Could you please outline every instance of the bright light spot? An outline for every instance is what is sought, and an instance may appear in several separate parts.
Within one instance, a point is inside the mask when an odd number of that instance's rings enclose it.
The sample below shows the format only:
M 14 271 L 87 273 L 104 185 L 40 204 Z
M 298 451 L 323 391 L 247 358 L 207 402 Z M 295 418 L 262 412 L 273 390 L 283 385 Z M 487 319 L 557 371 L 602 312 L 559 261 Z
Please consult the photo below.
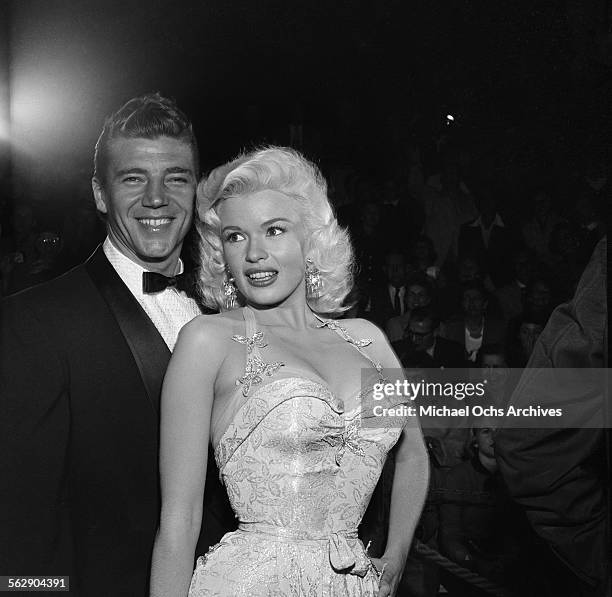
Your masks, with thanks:
M 448 115 L 447 113 L 446 118 L 449 121 L 453 121 L 455 120 L 453 115 L 449 114 Z

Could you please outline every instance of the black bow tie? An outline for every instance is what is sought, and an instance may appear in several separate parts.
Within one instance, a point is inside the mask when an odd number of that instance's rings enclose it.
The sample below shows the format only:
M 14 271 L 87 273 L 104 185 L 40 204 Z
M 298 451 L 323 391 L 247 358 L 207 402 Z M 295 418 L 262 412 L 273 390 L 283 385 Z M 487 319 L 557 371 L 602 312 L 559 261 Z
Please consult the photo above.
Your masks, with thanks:
M 184 273 L 169 277 L 156 272 L 143 272 L 143 293 L 150 294 L 160 292 L 169 287 L 174 287 L 178 290 L 187 292 L 187 291 L 191 290 L 191 278 Z

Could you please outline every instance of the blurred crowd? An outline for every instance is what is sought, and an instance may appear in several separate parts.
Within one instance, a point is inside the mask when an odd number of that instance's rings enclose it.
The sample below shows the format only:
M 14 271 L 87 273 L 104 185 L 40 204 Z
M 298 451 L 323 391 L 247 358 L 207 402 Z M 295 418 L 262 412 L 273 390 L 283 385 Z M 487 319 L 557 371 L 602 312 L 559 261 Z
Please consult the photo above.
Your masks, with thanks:
M 568 182 L 567 202 L 556 201 L 553 187 L 535 183 L 526 200 L 511 201 L 498 185 L 476 168 L 464 148 L 450 147 L 439 153 L 438 169 L 427 175 L 418 150 L 412 150 L 404 171 L 380 184 L 359 175 L 350 181 L 351 199 L 338 209 L 340 221 L 350 228 L 358 257 L 358 272 L 348 317 L 365 317 L 384 329 L 409 378 L 431 380 L 445 370 L 456 378 L 488 381 L 484 404 L 505 407 L 554 308 L 570 299 L 595 247 L 607 230 L 604 215 L 611 198 L 609 164 L 595 155 L 585 161 L 583 171 Z M 418 539 L 458 565 L 518 595 L 574 595 L 549 548 L 534 534 L 523 512 L 511 498 L 500 473 L 495 452 L 496 419 L 485 417 L 478 420 L 449 418 L 423 430 L 430 456 L 431 480 L 429 495 L 418 531 Z M 436 596 L 441 585 L 450 596 L 474 596 L 487 594 L 473 585 L 420 558 L 410 558 L 403 581 L 405 595 Z

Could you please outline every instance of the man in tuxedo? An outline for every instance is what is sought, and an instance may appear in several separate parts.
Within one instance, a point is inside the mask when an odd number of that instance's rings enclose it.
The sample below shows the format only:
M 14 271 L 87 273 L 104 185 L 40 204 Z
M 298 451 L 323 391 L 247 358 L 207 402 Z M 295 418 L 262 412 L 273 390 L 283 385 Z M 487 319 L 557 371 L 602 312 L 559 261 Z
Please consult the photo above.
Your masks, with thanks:
M 490 275 L 497 288 L 510 281 L 511 265 L 508 258 L 511 253 L 513 242 L 509 231 L 497 210 L 496 198 L 493 191 L 486 190 L 480 195 L 479 206 L 479 216 L 472 221 L 463 224 L 460 229 L 458 239 L 458 253 L 460 257 L 469 256 L 479 259 Z
M 88 597 L 148 595 L 149 565 L 160 509 L 158 458 L 159 401 L 163 377 L 180 328 L 201 312 L 195 300 L 188 295 L 180 252 L 191 223 L 199 168 L 197 144 L 190 122 L 173 102 L 155 93 L 130 100 L 107 120 L 96 145 L 93 184 L 94 202 L 106 221 L 107 238 L 87 262 L 55 280 L 7 298 L 2 306 L 2 326 L 0 330 L 0 529 L 0 575 L 69 575 L 71 594 Z M 206 506 L 203 543 L 214 542 L 225 528 L 212 528 L 217 520 Z M 226 516 L 224 501 L 217 495 L 209 498 Z M 207 492 L 215 476 L 213 471 L 207 478 Z
M 369 316 L 366 318 L 384 328 L 388 320 L 394 317 L 404 315 L 406 308 L 406 260 L 404 254 L 394 251 L 386 253 L 383 270 L 385 275 L 385 283 L 375 286 L 370 294 Z

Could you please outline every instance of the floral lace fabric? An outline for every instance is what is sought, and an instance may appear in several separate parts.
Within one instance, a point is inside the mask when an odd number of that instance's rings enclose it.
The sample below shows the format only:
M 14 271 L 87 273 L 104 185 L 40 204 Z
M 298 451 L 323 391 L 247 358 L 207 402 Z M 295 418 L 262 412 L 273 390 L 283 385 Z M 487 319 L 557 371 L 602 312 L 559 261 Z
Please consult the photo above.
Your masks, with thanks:
M 204 556 L 198 559 L 189 591 L 189 597 L 348 596 L 375 596 L 378 592 L 378 577 L 357 534 L 357 529 L 379 477 L 387 454 L 399 438 L 401 426 L 381 428 L 361 425 L 360 395 L 343 402 L 322 383 L 280 369 L 279 374 L 286 375 L 253 387 L 220 439 L 215 451 L 215 457 L 232 506 L 239 521 L 239 530 L 228 534 Z M 375 371 L 372 383 L 379 380 Z

